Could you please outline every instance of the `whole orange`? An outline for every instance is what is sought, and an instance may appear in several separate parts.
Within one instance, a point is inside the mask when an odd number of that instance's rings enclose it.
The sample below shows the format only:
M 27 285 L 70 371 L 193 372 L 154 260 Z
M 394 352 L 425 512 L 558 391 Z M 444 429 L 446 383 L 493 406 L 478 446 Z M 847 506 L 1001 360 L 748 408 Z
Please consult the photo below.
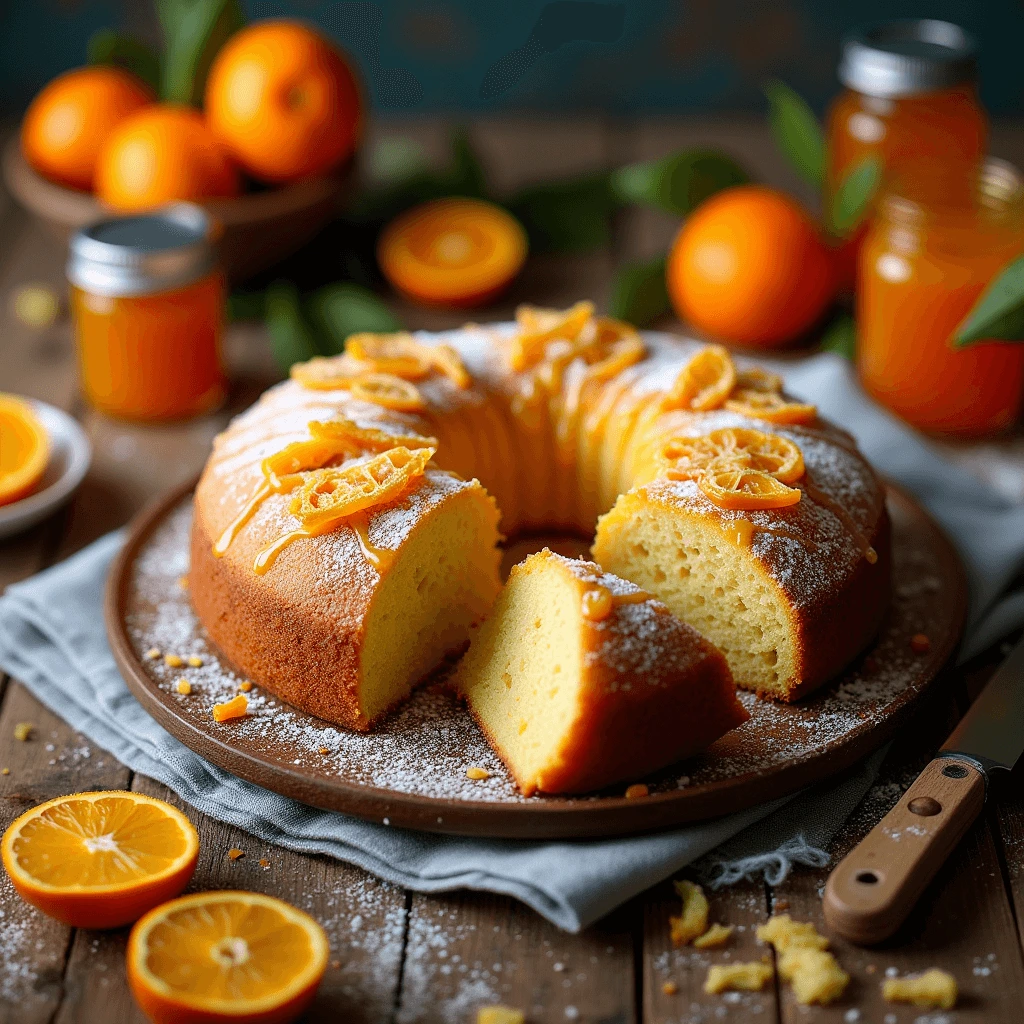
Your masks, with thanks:
M 780 192 L 761 186 L 741 186 L 722 191 L 702 204 L 684 223 L 672 247 L 666 273 L 669 293 L 678 316 L 712 337 L 746 346 L 775 347 L 793 340 L 816 322 L 833 298 L 835 287 L 832 260 L 811 218 L 796 202 Z
M 140 79 L 121 69 L 98 66 L 72 70 L 54 79 L 34 98 L 25 115 L 21 130 L 21 147 L 26 160 L 41 174 L 55 182 L 81 190 L 91 190 L 94 186 L 94 174 L 101 147 L 113 129 L 128 116 L 154 101 L 153 93 Z
M 359 89 L 350 66 L 333 44 L 310 28 L 294 21 L 263 21 L 233 35 L 215 58 L 205 88 L 205 110 L 210 127 L 236 160 L 250 175 L 268 182 L 279 183 L 326 172 L 343 162 L 354 150 L 360 134 L 362 119 Z
M 113 208 L 125 211 L 147 209 L 177 200 L 195 200 L 236 195 L 241 188 L 238 172 L 209 130 L 201 114 L 190 107 L 160 104 L 149 107 L 128 118 L 113 131 L 102 148 L 96 174 L 96 189 L 98 197 Z

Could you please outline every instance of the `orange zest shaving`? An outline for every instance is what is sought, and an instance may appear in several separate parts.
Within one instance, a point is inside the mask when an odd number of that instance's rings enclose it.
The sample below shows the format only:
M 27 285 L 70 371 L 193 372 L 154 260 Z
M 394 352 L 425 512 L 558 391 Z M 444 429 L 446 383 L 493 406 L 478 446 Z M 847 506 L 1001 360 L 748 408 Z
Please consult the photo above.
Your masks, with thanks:
M 697 480 L 712 462 L 723 457 L 749 468 L 768 473 L 784 483 L 791 483 L 801 478 L 805 472 L 803 456 L 798 446 L 788 439 L 747 428 L 723 428 L 699 437 L 690 438 L 686 437 L 673 438 L 664 444 L 656 456 L 664 468 L 662 473 L 671 480 Z
M 243 694 L 239 694 L 225 702 L 216 704 L 212 708 L 212 716 L 217 723 L 245 716 L 248 708 L 248 700 Z
M 725 402 L 725 408 L 739 414 L 780 424 L 804 424 L 813 422 L 817 415 L 816 407 L 811 404 L 789 401 L 776 392 L 764 391 L 743 388 L 735 391 Z
M 423 409 L 425 404 L 421 394 L 415 385 L 394 375 L 385 373 L 364 373 L 352 383 L 350 390 L 353 397 L 398 411 L 414 411 Z
M 720 345 L 711 345 L 704 348 L 690 359 L 679 374 L 672 389 L 665 399 L 665 409 L 689 409 L 703 411 L 719 408 L 726 401 L 736 384 L 736 370 L 728 351 Z
M 696 482 L 701 492 L 715 504 L 724 509 L 743 510 L 775 509 L 790 506 L 800 501 L 802 494 L 800 489 L 787 486 L 770 474 L 747 466 L 729 456 L 713 460 L 704 470 Z

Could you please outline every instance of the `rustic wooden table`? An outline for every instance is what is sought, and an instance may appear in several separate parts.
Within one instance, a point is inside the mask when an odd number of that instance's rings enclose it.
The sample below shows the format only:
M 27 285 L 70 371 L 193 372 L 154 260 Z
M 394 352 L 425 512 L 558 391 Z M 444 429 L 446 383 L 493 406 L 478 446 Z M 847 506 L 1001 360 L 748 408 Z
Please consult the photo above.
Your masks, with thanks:
M 472 1022 L 478 1005 L 500 1002 L 524 1009 L 532 1023 L 574 1020 L 599 1022 L 820 1021 L 951 1024 L 1016 1021 L 1024 1002 L 1024 962 L 1016 918 L 1024 909 L 1024 799 L 1019 771 L 1002 786 L 896 939 L 870 952 L 835 941 L 838 959 L 854 978 L 843 1000 L 830 1008 L 799 1008 L 787 988 L 750 995 L 704 996 L 701 986 L 710 963 L 760 958 L 753 927 L 775 911 L 822 926 L 820 897 L 828 870 L 799 869 L 779 886 L 745 882 L 712 896 L 712 918 L 739 926 L 732 946 L 722 951 L 673 950 L 668 938 L 668 916 L 679 905 L 668 883 L 660 884 L 579 936 L 562 933 L 511 899 L 476 893 L 429 896 L 403 891 L 342 863 L 277 849 L 187 808 L 165 787 L 126 768 L 42 707 L 15 679 L 0 680 L 0 827 L 40 800 L 84 789 L 132 788 L 182 805 L 201 833 L 201 856 L 192 889 L 249 888 L 277 895 L 312 913 L 326 928 L 332 947 L 331 964 L 308 1020 Z M 159 428 L 109 422 L 88 410 L 77 392 L 69 323 L 34 333 L 9 315 L 12 290 L 31 281 L 63 288 L 63 249 L 5 197 L 0 196 L 0 389 L 35 396 L 69 410 L 83 421 L 96 449 L 92 472 L 68 509 L 25 535 L 0 544 L 0 588 L 58 561 L 131 517 L 151 498 L 199 471 L 215 433 L 274 378 L 263 336 L 256 328 L 232 329 L 229 346 L 237 382 L 229 407 L 208 419 Z M 497 188 L 665 153 L 680 145 L 719 145 L 743 159 L 761 178 L 799 192 L 799 185 L 775 153 L 760 122 L 738 120 L 607 123 L 599 119 L 533 120 L 477 122 L 472 131 Z M 127 989 L 123 964 L 126 933 L 76 932 L 22 904 L 5 877 L 0 878 L 0 1022 L 142 1021 Z M 618 221 L 609 250 L 581 257 L 535 259 L 504 304 L 478 317 L 503 318 L 519 300 L 562 306 L 585 295 L 603 303 L 615 262 L 663 251 L 675 225 L 666 217 L 633 212 Z M 910 734 L 898 737 L 880 780 L 833 844 L 839 857 L 895 802 L 1000 658 L 996 650 L 961 671 L 948 672 Z M 957 1011 L 936 1015 L 881 1002 L 880 982 L 891 969 L 904 974 L 934 966 L 953 971 L 963 992 Z M 1024 501 L 1024 443 L 1019 437 L 996 445 L 951 449 L 949 454 Z M 413 136 L 440 159 L 446 148 L 447 127 L 435 122 L 378 126 L 378 134 Z M 450 327 L 458 317 L 401 306 L 398 311 L 410 327 Z M 996 150 L 1021 162 L 1022 133 L 1004 130 L 996 134 Z M 28 720 L 38 727 L 29 743 L 14 740 L 14 724 Z M 242 860 L 226 858 L 232 846 L 246 851 Z M 668 980 L 679 988 L 671 996 L 662 990 Z

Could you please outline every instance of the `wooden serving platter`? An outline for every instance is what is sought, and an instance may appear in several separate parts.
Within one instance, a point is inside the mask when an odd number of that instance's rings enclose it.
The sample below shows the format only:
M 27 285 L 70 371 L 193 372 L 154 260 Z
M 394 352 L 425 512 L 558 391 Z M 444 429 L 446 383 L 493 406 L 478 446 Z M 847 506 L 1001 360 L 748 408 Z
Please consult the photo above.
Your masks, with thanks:
M 440 676 L 422 687 L 373 734 L 353 734 L 301 712 L 254 686 L 246 718 L 217 724 L 211 717 L 211 706 L 234 695 L 244 678 L 219 654 L 193 613 L 187 589 L 191 485 L 168 494 L 138 518 L 108 580 L 105 612 L 110 646 L 131 691 L 154 718 L 176 738 L 213 763 L 245 779 L 305 803 L 393 826 L 464 835 L 539 839 L 596 838 L 660 830 L 745 809 L 788 794 L 840 772 L 880 746 L 908 721 L 912 708 L 956 649 L 966 614 L 966 580 L 955 550 L 927 514 L 908 495 L 890 485 L 887 499 L 893 527 L 893 606 L 874 646 L 822 691 L 792 706 L 740 695 L 752 718 L 698 756 L 648 777 L 649 797 L 625 800 L 626 783 L 609 791 L 578 797 L 523 797 L 467 713 L 446 691 Z M 169 668 L 161 658 L 145 657 L 153 649 L 187 659 L 183 668 Z M 918 632 L 929 636 L 930 650 L 917 654 L 909 641 Z M 471 781 L 464 773 L 473 765 L 491 772 L 485 781 Z M 182 677 L 190 680 L 191 694 L 183 697 L 175 688 Z M 189 656 L 203 660 L 200 666 L 188 666 Z

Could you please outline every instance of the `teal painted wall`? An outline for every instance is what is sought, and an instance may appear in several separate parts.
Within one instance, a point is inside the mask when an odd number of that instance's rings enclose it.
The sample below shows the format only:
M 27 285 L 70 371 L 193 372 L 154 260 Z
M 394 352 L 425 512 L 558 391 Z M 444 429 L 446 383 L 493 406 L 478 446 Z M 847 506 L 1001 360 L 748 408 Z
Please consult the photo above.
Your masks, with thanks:
M 1024 112 L 1024 62 L 1019 55 L 1024 33 L 1024 0 L 623 0 L 384 0 L 361 3 L 332 3 L 321 0 L 244 0 L 249 16 L 297 15 L 320 25 L 352 54 L 368 84 L 376 109 L 400 112 L 472 112 L 514 109 L 678 112 L 762 107 L 758 84 L 765 76 L 782 76 L 821 109 L 838 88 L 833 72 L 843 32 L 868 21 L 897 16 L 931 16 L 958 22 L 976 34 L 981 44 L 982 98 L 992 112 L 1007 114 Z M 156 21 L 144 0 L 5 0 L 0 11 L 0 103 L 7 112 L 17 111 L 52 75 L 83 62 L 87 37 L 98 27 L 127 27 L 154 38 Z

